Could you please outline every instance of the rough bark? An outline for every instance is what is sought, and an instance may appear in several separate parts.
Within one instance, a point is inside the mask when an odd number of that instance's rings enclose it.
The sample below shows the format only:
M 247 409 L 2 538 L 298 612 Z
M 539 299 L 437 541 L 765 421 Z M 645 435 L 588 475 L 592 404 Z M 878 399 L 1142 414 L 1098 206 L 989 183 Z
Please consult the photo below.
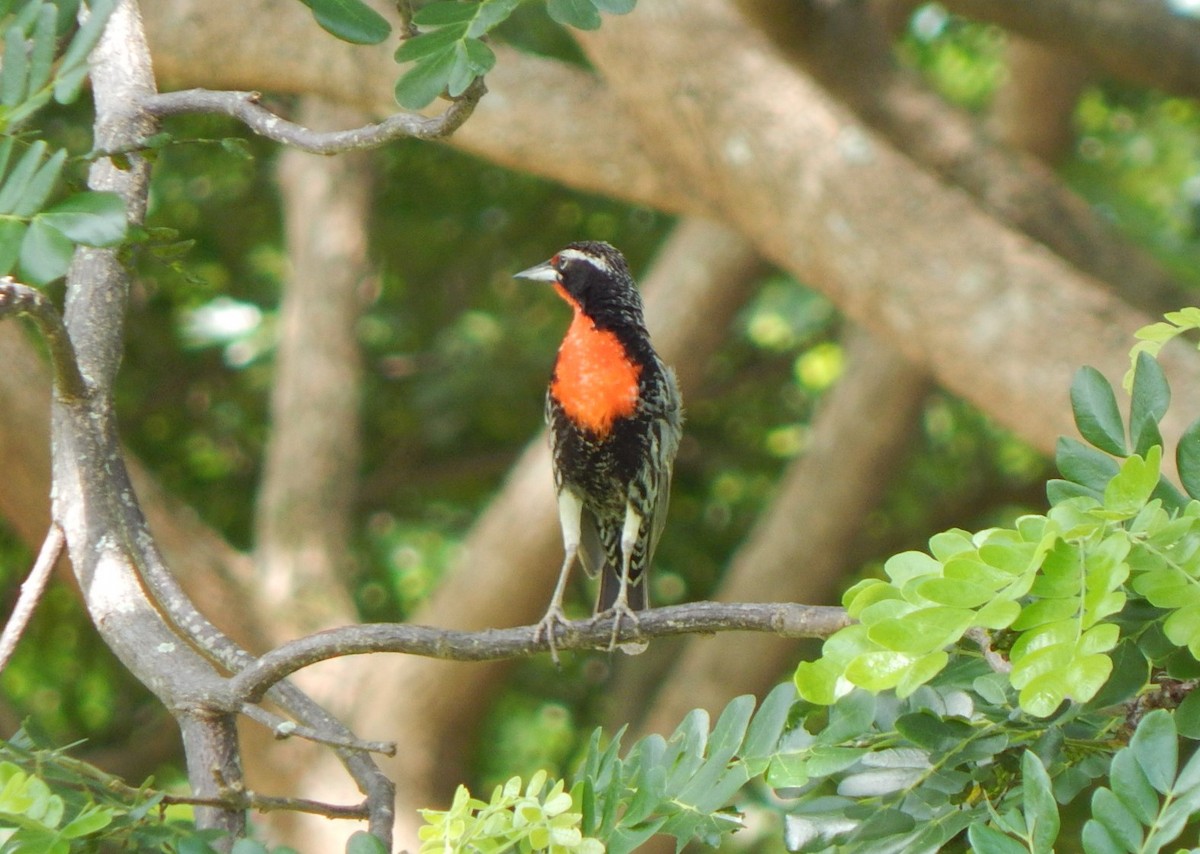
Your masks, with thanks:
M 359 410 L 362 369 L 356 334 L 368 272 L 366 226 L 369 219 L 369 163 L 362 153 L 327 158 L 287 150 L 280 159 L 279 174 L 289 267 L 280 308 L 280 329 L 271 399 L 271 426 L 256 509 L 256 558 L 272 637 L 277 641 L 354 620 L 355 610 L 347 587 L 354 570 L 351 545 L 352 518 L 360 452 Z M 310 127 L 353 126 L 361 121 L 361 113 L 306 97 L 300 111 L 300 121 Z
M 143 588 L 141 570 L 157 556 L 127 477 L 117 438 L 112 403 L 112 384 L 121 356 L 129 279 L 113 250 L 79 250 L 68 278 L 65 320 L 79 368 L 90 384 L 85 399 L 66 400 L 58 387 L 52 410 L 53 518 L 62 527 L 88 612 L 108 645 L 131 671 L 166 704 L 182 726 L 189 757 L 189 781 L 198 797 L 218 796 L 217 771 L 232 786 L 241 782 L 232 714 L 197 714 L 197 705 L 219 688 L 219 677 L 209 663 L 181 640 Z M 120 147 L 148 133 L 152 125 L 134 107 L 141 96 L 153 92 L 154 81 L 135 2 L 126 0 L 117 6 L 92 56 L 97 145 Z M 128 169 L 119 169 L 107 160 L 98 160 L 89 171 L 89 187 L 118 192 L 125 200 L 130 221 L 140 223 L 144 217 L 149 175 L 147 162 L 134 156 Z M 242 811 L 205 808 L 196 812 L 199 825 L 239 835 L 245 828 Z M 216 843 L 227 850 L 232 842 Z
M 1149 253 L 1129 241 L 1056 177 L 1035 151 L 1025 152 L 1033 133 L 1054 131 L 1055 137 L 1043 144 L 1065 145 L 1072 131 L 1069 110 L 1085 81 L 1086 66 L 1076 58 L 1058 53 L 1052 67 L 1044 49 L 1021 39 L 1010 42 L 1011 76 L 998 95 L 991 134 L 974 114 L 951 105 L 896 62 L 884 10 L 861 2 L 779 4 L 768 0 L 737 0 L 737 5 L 781 51 L 905 155 L 954 186 L 964 188 L 989 215 L 1040 242 L 1081 271 L 1104 281 L 1130 305 L 1155 313 L 1174 310 L 1187 298 L 1182 287 Z M 1036 108 L 1043 112 L 1032 124 L 1003 118 L 1009 110 L 1024 113 Z

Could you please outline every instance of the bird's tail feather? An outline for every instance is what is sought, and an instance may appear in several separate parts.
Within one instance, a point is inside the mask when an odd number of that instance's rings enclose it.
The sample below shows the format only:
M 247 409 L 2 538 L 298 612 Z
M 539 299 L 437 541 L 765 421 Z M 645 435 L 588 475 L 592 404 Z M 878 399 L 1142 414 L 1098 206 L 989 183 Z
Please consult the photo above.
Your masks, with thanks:
M 600 613 L 611 609 L 615 603 L 620 589 L 620 572 L 609 564 L 605 562 L 601 575 L 601 583 L 596 605 L 595 612 Z M 648 609 L 647 586 L 643 577 L 640 573 L 638 577 L 630 579 L 627 591 L 627 600 L 630 610 L 639 611 Z

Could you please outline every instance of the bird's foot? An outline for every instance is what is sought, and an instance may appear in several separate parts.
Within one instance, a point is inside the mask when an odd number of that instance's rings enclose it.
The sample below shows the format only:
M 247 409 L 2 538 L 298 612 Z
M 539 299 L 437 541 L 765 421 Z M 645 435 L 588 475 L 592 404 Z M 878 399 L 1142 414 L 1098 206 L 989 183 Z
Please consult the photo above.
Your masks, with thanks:
M 552 605 L 540 621 L 536 624 L 534 635 L 534 642 L 537 642 L 544 636 L 547 641 L 552 660 L 556 667 L 561 667 L 556 644 L 556 632 L 557 626 L 568 626 L 568 621 L 560 605 Z
M 640 632 L 640 619 L 637 613 L 625 603 L 619 600 L 611 608 L 596 615 L 595 619 L 612 618 L 613 622 L 608 649 L 609 653 L 618 648 L 626 654 L 635 655 L 644 651 L 649 644 L 643 640 L 634 640 L 617 643 L 621 632 L 622 621 L 628 621 L 632 626 L 634 635 L 638 636 Z

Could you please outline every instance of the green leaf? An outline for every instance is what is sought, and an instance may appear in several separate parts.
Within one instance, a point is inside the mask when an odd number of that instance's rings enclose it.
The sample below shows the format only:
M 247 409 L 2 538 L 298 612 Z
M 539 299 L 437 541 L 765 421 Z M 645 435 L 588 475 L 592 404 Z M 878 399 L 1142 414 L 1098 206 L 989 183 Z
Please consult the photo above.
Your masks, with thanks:
M 29 58 L 26 51 L 24 31 L 13 25 L 6 31 L 4 39 L 4 53 L 0 68 L 0 103 L 7 107 L 14 107 L 25 98 L 29 72 Z
M 995 595 L 995 590 L 985 585 L 966 580 L 941 577 L 924 580 L 915 587 L 919 595 L 933 602 L 950 607 L 949 611 L 976 608 L 992 600 Z
M 940 575 L 942 570 L 942 564 L 927 554 L 919 551 L 906 551 L 891 557 L 885 562 L 884 571 L 893 581 L 897 587 L 902 587 L 913 579 L 926 576 Z
M 1084 497 L 1099 500 L 1102 493 L 1068 480 L 1052 479 L 1047 482 L 1046 493 L 1048 503 L 1052 506 L 1057 505 L 1074 498 Z
M 380 43 L 390 35 L 391 27 L 387 20 L 360 0 L 302 0 L 311 10 L 318 24 L 329 33 L 342 40 L 353 44 L 368 45 Z
M 126 208 L 123 200 L 117 193 L 88 191 L 73 195 L 38 215 L 38 219 L 58 230 L 76 243 L 96 247 L 114 246 L 125 238 L 127 229 Z
M 1068 437 L 1060 437 L 1056 445 L 1055 463 L 1063 477 L 1073 482 L 1100 492 L 1119 470 L 1119 464 L 1109 456 Z
M 1132 752 L 1128 750 L 1120 750 L 1113 759 L 1109 773 L 1109 780 L 1114 794 L 1140 824 L 1148 826 L 1154 821 L 1159 811 L 1159 798 L 1147 780 Z
M 22 242 L 28 225 L 20 220 L 9 218 L 0 218 L 0 275 L 6 275 L 12 272 L 19 259 Z
M 1200 740 L 1200 692 L 1192 691 L 1175 710 L 1175 723 L 1180 735 L 1193 740 Z
M 1200 498 L 1200 418 L 1190 424 L 1180 437 L 1176 450 L 1176 461 L 1181 483 L 1190 498 Z
M 1113 839 L 1127 851 L 1139 851 L 1143 841 L 1143 830 L 1137 819 L 1113 792 L 1105 788 L 1100 788 L 1094 794 L 1092 800 L 1092 816 L 1103 825 Z
M 478 38 L 486 34 L 509 17 L 520 4 L 521 0 L 483 0 L 477 7 L 477 12 L 469 27 L 467 35 L 472 38 Z
M 33 32 L 28 85 L 30 94 L 39 91 L 49 83 L 53 68 L 53 64 L 56 47 L 56 35 L 57 11 L 53 4 L 47 3 L 41 7 Z
M 956 642 L 971 625 L 974 618 L 974 612 L 965 608 L 955 608 L 942 606 L 919 609 L 899 619 L 889 619 L 870 626 L 869 635 L 871 640 L 892 651 L 915 653 L 923 653 L 942 648 Z
M 111 824 L 116 813 L 113 809 L 93 806 L 84 809 L 58 832 L 63 839 L 73 839 L 83 837 L 95 833 Z
M 635 8 L 637 0 L 590 0 L 599 11 L 606 13 L 621 15 L 629 13 Z
M 1170 390 L 1164 374 L 1157 360 L 1145 352 L 1141 352 L 1137 356 L 1131 399 L 1130 420 L 1130 431 L 1135 453 L 1145 456 L 1153 444 L 1161 444 L 1161 437 L 1157 426 L 1170 404 Z
M 467 23 L 473 20 L 479 12 L 480 5 L 476 3 L 454 2 L 450 0 L 443 2 L 434 2 L 420 8 L 413 16 L 413 23 L 422 26 L 429 26 L 438 27 L 460 23 Z
M 1023 778 L 1022 795 L 1027 837 L 1031 842 L 1033 851 L 1050 851 L 1057 837 L 1060 826 L 1059 814 L 1052 790 L 1050 779 L 1043 764 L 1036 754 L 1027 750 L 1022 757 L 1022 772 Z
M 968 827 L 968 840 L 971 846 L 971 850 L 977 854 L 1028 854 L 1028 849 L 1022 844 L 988 825 L 976 823 Z
M 1081 435 L 1094 446 L 1110 454 L 1121 457 L 1126 456 L 1128 452 L 1125 446 L 1125 430 L 1112 386 L 1098 370 L 1086 365 L 1077 371 L 1071 386 L 1070 394 L 1075 421 Z
M 94 0 L 89 6 L 89 15 L 71 40 L 60 61 L 54 84 L 54 99 L 61 104 L 71 103 L 77 98 L 89 70 L 88 57 L 103 32 L 104 27 L 116 4 L 116 0 Z
M 1170 713 L 1161 709 L 1150 712 L 1139 724 L 1130 741 L 1129 747 L 1151 786 L 1162 795 L 1170 791 L 1176 775 L 1178 758 L 1177 732 Z
M 62 149 L 56 151 L 37 169 L 23 189 L 20 200 L 16 204 L 12 212 L 19 216 L 29 216 L 41 210 L 56 185 L 66 160 L 67 152 Z
M 842 667 L 825 658 L 814 661 L 801 662 L 794 672 L 793 681 L 800 696 L 809 702 L 820 705 L 832 705 L 837 699 L 838 680 L 841 676 Z
M 595 4 L 589 0 L 547 0 L 547 11 L 550 17 L 557 23 L 583 30 L 594 30 L 600 28 L 601 18 Z
M 796 699 L 796 689 L 792 683 L 781 683 L 774 688 L 763 701 L 748 728 L 742 752 L 743 759 L 747 761 L 760 758 L 769 758 L 775 751 L 787 722 L 789 712 Z
M 457 60 L 454 49 L 450 48 L 429 56 L 421 61 L 399 78 L 395 90 L 395 96 L 398 103 L 408 109 L 419 109 L 426 106 L 439 96 L 446 87 Z
M 1081 840 L 1085 854 L 1127 854 L 1127 850 L 1116 842 L 1100 822 L 1094 819 L 1088 819 L 1081 835 Z
M 416 61 L 444 50 L 450 49 L 453 45 L 464 37 L 466 26 L 447 26 L 403 41 L 395 53 L 394 59 L 398 62 Z
M 854 684 L 873 692 L 879 692 L 896 687 L 906 671 L 916 660 L 914 656 L 908 654 L 889 651 L 877 651 L 860 654 L 847 664 L 844 677 Z
M 10 173 L 6 176 L 0 189 L 0 214 L 9 214 L 14 213 L 39 167 L 48 146 L 44 141 L 38 140 L 31 145 L 20 158 Z
M 73 257 L 75 247 L 67 237 L 57 230 L 36 219 L 30 225 L 23 238 L 20 253 L 20 267 L 22 276 L 34 284 L 45 285 L 65 275 Z
M 354 832 L 347 842 L 346 854 L 388 854 L 388 848 L 374 836 L 362 830 Z
M 837 701 L 830 711 L 828 724 L 817 736 L 818 743 L 825 745 L 834 745 L 857 738 L 867 731 L 874 719 L 877 705 L 876 697 L 871 693 L 859 690 L 853 691 Z
M 1104 492 L 1104 510 L 1121 519 L 1131 518 L 1137 514 L 1149 499 L 1158 483 L 1161 459 L 1161 446 L 1152 446 L 1144 458 L 1137 455 L 1128 457 L 1122 464 L 1119 472 L 1109 483 Z
M 1057 673 L 1050 672 L 1030 680 L 1020 691 L 1018 698 L 1019 705 L 1025 711 L 1037 717 L 1048 717 L 1056 711 L 1067 697 L 1061 679 Z

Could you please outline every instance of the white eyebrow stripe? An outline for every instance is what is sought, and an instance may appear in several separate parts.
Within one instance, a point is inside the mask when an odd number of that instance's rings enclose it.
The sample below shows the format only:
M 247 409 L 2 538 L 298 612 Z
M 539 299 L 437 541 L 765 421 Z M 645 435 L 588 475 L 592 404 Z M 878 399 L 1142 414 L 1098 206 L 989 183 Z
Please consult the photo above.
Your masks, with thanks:
M 581 261 L 585 262 L 605 273 L 612 274 L 613 271 L 607 260 L 602 257 L 575 249 L 567 248 L 558 253 L 559 259 L 565 259 Z

